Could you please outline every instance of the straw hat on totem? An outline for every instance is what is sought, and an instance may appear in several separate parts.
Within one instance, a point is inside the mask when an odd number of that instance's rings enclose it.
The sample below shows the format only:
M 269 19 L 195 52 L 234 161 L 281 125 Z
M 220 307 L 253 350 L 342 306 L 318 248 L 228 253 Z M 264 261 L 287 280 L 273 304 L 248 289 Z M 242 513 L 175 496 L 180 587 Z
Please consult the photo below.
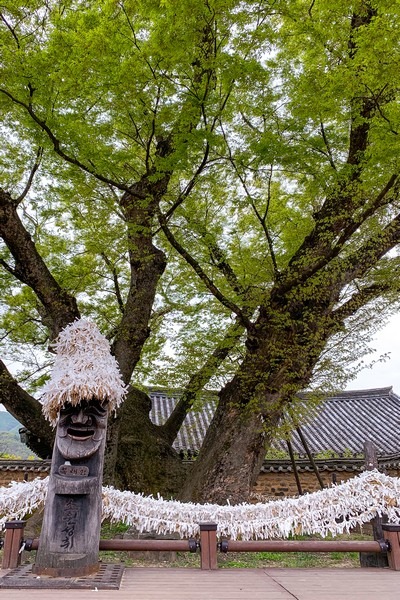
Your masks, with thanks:
M 83 400 L 90 400 L 94 398 L 108 408 L 109 412 L 117 409 L 123 401 L 128 389 L 124 384 L 116 361 L 110 350 L 110 345 L 108 341 L 99 331 L 95 324 L 83 319 L 79 319 L 65 327 L 60 333 L 54 345 L 56 352 L 56 357 L 50 380 L 46 383 L 41 399 L 43 413 L 54 427 L 57 423 L 60 409 L 68 403 L 75 407 Z

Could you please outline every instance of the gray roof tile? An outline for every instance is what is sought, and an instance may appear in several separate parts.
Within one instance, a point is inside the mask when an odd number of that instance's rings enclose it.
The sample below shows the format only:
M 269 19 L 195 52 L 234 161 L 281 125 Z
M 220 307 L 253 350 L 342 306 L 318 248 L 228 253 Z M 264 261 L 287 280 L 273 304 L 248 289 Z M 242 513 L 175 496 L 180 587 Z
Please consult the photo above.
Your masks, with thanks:
M 369 440 L 375 443 L 379 454 L 383 455 L 400 453 L 400 397 L 395 394 L 391 387 L 341 392 L 326 399 L 310 422 L 303 424 L 301 428 L 312 452 L 316 454 L 328 450 L 341 454 L 349 450 L 353 453 L 362 453 L 364 441 Z M 207 400 L 201 410 L 192 411 L 187 417 L 174 443 L 175 450 L 198 452 L 215 409 L 215 403 Z M 151 391 L 152 404 L 151 419 L 157 424 L 164 423 L 179 398 L 179 394 L 169 395 L 165 392 Z M 295 430 L 292 435 L 292 442 L 295 452 L 301 454 L 306 453 Z M 275 447 L 286 450 L 285 440 L 275 440 Z M 307 395 L 301 395 L 306 399 Z

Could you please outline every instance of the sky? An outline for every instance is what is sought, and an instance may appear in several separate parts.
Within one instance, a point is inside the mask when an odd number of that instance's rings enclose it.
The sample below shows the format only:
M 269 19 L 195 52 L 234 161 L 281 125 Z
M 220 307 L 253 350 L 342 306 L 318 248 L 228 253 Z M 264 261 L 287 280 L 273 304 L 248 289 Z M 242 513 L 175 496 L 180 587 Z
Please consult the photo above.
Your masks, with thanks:
M 371 345 L 376 351 L 374 355 L 368 355 L 365 359 L 366 363 L 377 359 L 385 353 L 390 353 L 390 358 L 383 362 L 379 362 L 372 367 L 364 369 L 358 374 L 357 378 L 348 383 L 347 389 L 352 390 L 384 387 L 393 386 L 393 391 L 400 396 L 400 313 L 391 318 L 386 326 L 378 332 Z

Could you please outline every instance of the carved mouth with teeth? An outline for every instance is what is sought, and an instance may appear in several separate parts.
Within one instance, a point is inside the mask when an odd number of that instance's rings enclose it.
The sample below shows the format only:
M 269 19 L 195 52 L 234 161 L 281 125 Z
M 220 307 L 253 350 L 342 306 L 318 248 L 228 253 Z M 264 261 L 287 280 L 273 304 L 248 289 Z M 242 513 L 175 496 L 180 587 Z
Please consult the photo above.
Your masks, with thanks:
M 86 427 L 79 427 L 75 426 L 73 427 L 69 427 L 67 428 L 67 432 L 68 436 L 75 440 L 81 441 L 85 441 L 93 437 L 95 431 L 94 429 L 90 429 Z

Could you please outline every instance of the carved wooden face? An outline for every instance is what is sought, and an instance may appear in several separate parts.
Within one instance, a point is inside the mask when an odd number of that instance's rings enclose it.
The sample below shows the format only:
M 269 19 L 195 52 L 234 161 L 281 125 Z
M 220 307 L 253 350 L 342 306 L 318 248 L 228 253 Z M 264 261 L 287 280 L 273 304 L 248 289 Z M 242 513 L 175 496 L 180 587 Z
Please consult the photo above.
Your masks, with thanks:
M 98 451 L 105 436 L 108 416 L 107 409 L 102 406 L 96 399 L 89 401 L 82 401 L 79 405 L 75 406 L 67 404 L 60 410 L 60 416 L 57 428 L 56 437 L 57 446 L 62 456 L 66 459 L 70 460 L 88 458 Z

